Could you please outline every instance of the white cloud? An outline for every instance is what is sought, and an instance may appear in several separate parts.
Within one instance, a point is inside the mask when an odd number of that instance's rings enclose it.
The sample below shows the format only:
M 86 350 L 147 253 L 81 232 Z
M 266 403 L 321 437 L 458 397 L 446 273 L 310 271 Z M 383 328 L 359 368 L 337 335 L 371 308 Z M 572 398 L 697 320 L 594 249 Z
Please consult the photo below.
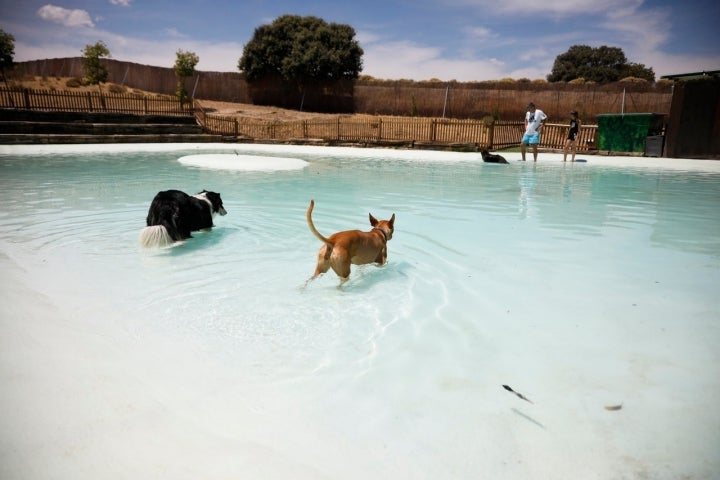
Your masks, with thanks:
M 661 76 L 665 75 L 712 70 L 720 70 L 720 54 L 713 56 L 702 56 L 674 55 L 656 51 L 648 53 L 637 61 L 637 63 L 642 63 L 648 67 L 652 67 L 657 79 Z
M 533 49 L 524 50 L 519 56 L 519 59 L 525 62 L 531 61 L 537 59 L 543 59 L 548 57 L 548 52 L 543 48 L 535 48 Z
M 171 37 L 176 37 L 180 38 L 185 37 L 187 36 L 175 28 L 167 28 L 165 29 L 164 30 L 165 34 Z
M 601 27 L 620 36 L 622 40 L 629 42 L 633 45 L 644 49 L 650 51 L 654 50 L 662 45 L 668 40 L 671 27 L 668 11 L 660 9 L 637 12 L 625 12 L 622 16 L 615 12 L 609 12 L 607 15 L 607 20 L 599 23 Z M 640 24 L 643 28 L 637 28 Z
M 410 42 L 374 43 L 365 48 L 364 63 L 362 74 L 382 79 L 404 79 L 427 80 L 434 78 L 447 81 L 451 80 L 464 81 L 488 80 L 500 78 L 503 74 L 504 64 L 495 58 L 478 60 L 468 59 L 446 59 L 441 57 L 442 51 L 438 48 L 421 46 Z
M 476 27 L 466 27 L 464 30 L 466 34 L 467 34 L 475 39 L 485 39 L 494 37 L 498 36 L 489 29 L 481 26 Z
M 116 5 L 118 5 L 126 7 L 130 6 L 131 2 L 131 0 L 109 0 L 111 4 Z
M 440 0 L 443 5 L 457 7 L 470 7 L 479 11 L 484 11 L 490 13 L 498 13 L 522 16 L 541 14 L 545 16 L 560 16 L 584 14 L 589 16 L 598 12 L 623 10 L 628 11 L 634 11 L 642 5 L 644 0 L 528 0 Z M 437 2 L 433 4 L 437 6 Z
M 63 43 L 41 44 L 29 44 L 22 42 L 15 42 L 16 52 L 15 61 L 17 62 L 55 58 L 76 57 L 81 56 L 81 48 L 67 45 Z
M 380 40 L 382 38 L 378 34 L 365 30 L 357 30 L 356 33 L 356 40 L 362 45 L 372 43 Z
M 84 29 L 79 31 L 67 32 L 59 32 L 50 40 L 29 43 L 21 40 L 15 42 L 15 62 L 50 58 L 81 57 L 82 49 L 89 43 L 94 43 L 99 37 L 106 43 L 113 59 L 154 66 L 173 67 L 178 50 L 195 52 L 200 58 L 196 69 L 202 71 L 238 72 L 237 64 L 242 52 L 244 44 L 236 42 L 224 42 L 218 43 L 195 40 L 187 38 L 169 37 L 162 40 L 150 40 L 118 35 L 108 31 Z M 28 32 L 34 40 L 42 37 Z
M 53 5 L 48 4 L 37 10 L 37 15 L 44 20 L 70 27 L 86 26 L 87 27 L 95 27 L 88 12 L 84 10 L 74 9 L 67 9 Z
M 176 52 L 180 50 L 196 53 L 200 59 L 195 69 L 203 71 L 238 72 L 237 63 L 242 54 L 243 44 L 234 42 L 213 43 L 183 38 L 173 38 L 161 41 L 151 41 L 122 37 L 112 37 L 108 44 L 114 58 L 120 60 L 126 60 L 142 64 L 166 67 L 172 67 L 176 58 Z

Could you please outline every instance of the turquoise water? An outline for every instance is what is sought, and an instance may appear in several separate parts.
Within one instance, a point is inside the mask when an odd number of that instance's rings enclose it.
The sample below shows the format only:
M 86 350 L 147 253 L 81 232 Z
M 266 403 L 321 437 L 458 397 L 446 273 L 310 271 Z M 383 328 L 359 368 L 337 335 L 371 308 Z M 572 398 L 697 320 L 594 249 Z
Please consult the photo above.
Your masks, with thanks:
M 700 478 L 718 470 L 720 375 L 718 286 L 720 282 L 720 170 L 711 162 L 679 162 L 663 159 L 588 159 L 588 163 L 564 164 L 548 153 L 535 163 L 485 164 L 474 154 L 249 145 L 106 152 L 57 149 L 53 154 L 9 147 L 0 152 L 0 254 L 6 267 L 2 315 L 4 406 L 21 413 L 1 423 L 8 433 L 31 431 L 31 440 L 5 437 L 4 478 L 23 478 L 31 469 L 46 468 L 45 473 L 84 471 L 88 478 L 102 472 L 102 457 L 115 451 L 117 478 L 164 472 L 176 478 L 215 478 L 245 474 L 252 478 L 500 478 Z M 194 193 L 206 189 L 221 193 L 228 215 L 215 218 L 215 228 L 169 250 L 140 250 L 137 239 L 154 194 L 172 188 Z M 356 266 L 343 288 L 332 271 L 307 285 L 320 244 L 306 227 L 305 212 L 310 198 L 315 198 L 314 222 L 321 233 L 370 228 L 366 216 L 397 217 L 387 266 Z M 300 170 L 234 171 L 181 165 L 177 159 L 190 153 L 239 153 L 303 159 L 308 165 Z M 38 418 L 22 408 L 29 396 L 35 409 L 55 411 Z M 60 405 L 43 394 L 43 388 L 65 392 Z M 157 434 L 165 441 L 143 446 L 133 440 Z M 534 401 L 526 403 L 501 388 L 505 383 Z M 621 403 L 619 412 L 603 408 Z

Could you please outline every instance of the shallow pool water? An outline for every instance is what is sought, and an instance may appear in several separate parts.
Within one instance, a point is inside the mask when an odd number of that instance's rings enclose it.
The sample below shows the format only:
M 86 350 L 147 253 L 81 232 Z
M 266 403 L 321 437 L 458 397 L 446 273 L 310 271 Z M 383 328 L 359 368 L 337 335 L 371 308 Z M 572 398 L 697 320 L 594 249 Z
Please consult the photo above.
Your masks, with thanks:
M 560 155 L 541 154 L 538 164 L 518 162 L 519 154 L 507 154 L 510 165 L 482 164 L 479 154 L 263 145 L 1 147 L 0 156 L 0 262 L 3 268 L 0 314 L 0 422 L 0 478 L 19 478 L 459 478 L 710 478 L 720 467 L 720 418 L 716 406 L 720 396 L 720 303 L 716 294 L 720 280 L 720 169 L 715 162 L 585 156 L 586 163 L 562 164 Z M 219 191 L 229 214 L 215 219 L 215 228 L 168 250 L 142 250 L 137 243 L 152 196 L 164 189 Z M 369 228 L 368 212 L 379 218 L 397 217 L 387 266 L 356 266 L 343 288 L 332 271 L 307 285 L 320 244 L 308 229 L 304 215 L 310 199 L 315 199 L 314 222 L 320 233 Z M 236 154 L 239 161 L 260 156 L 279 168 L 234 168 L 230 157 L 212 164 L 216 153 Z M 203 155 L 201 163 L 177 161 L 194 153 Z M 524 395 L 532 404 L 503 389 L 503 384 Z

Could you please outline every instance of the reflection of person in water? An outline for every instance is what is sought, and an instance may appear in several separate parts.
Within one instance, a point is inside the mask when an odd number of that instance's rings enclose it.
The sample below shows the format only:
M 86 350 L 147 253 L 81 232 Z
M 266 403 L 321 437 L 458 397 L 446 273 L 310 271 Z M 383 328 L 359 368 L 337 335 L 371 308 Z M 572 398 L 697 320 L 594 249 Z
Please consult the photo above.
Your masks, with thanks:
M 533 153 L 534 161 L 537 161 L 538 152 L 537 149 L 540 142 L 540 130 L 543 125 L 543 122 L 547 119 L 547 115 L 536 107 L 532 102 L 527 105 L 527 110 L 525 118 L 525 132 L 522 138 L 520 147 L 521 151 L 522 161 L 526 160 L 525 156 L 527 146 L 530 145 Z
M 535 196 L 536 194 L 536 170 L 537 166 L 533 164 L 533 167 L 524 168 L 518 179 L 519 192 L 518 205 L 518 217 L 521 219 L 531 218 L 536 212 Z
M 578 117 L 578 112 L 574 110 L 570 112 L 571 116 L 569 128 L 568 132 L 568 136 L 565 142 L 563 152 L 563 162 L 565 162 L 569 150 L 572 152 L 571 162 L 575 162 L 576 144 L 577 136 L 578 136 L 581 123 Z

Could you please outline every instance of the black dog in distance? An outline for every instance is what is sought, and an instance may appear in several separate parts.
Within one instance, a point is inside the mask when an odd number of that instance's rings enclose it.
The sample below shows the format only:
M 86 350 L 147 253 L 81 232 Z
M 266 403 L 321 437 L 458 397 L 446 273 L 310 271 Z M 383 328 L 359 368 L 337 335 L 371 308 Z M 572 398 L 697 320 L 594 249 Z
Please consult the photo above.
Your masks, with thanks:
M 499 163 L 508 164 L 507 160 L 502 156 L 498 154 L 493 154 L 486 150 L 481 150 L 481 154 L 484 162 L 489 163 Z

